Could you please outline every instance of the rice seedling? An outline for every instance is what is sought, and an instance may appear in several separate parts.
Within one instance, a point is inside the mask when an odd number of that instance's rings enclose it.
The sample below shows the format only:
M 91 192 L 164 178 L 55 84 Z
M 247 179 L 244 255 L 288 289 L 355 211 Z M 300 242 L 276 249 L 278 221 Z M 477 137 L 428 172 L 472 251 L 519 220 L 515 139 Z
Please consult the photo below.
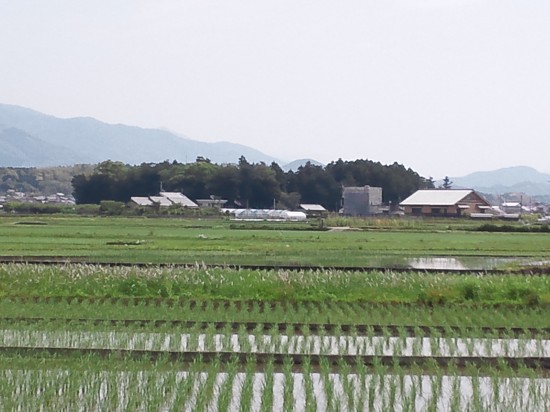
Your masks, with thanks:
M 200 389 L 195 406 L 196 410 L 213 410 L 214 405 L 216 405 L 218 401 L 218 389 L 221 384 L 221 381 L 226 378 L 226 374 L 219 374 L 220 366 L 220 361 L 218 357 L 216 357 L 205 370 L 206 377 L 204 384 Z
M 217 409 L 223 411 L 228 410 L 232 400 L 233 394 L 233 386 L 237 375 L 238 361 L 235 357 L 225 364 L 225 373 L 219 373 L 220 379 L 216 387 L 216 392 L 215 396 L 217 400 Z
M 242 375 L 242 379 L 240 393 L 240 405 L 239 410 L 244 411 L 248 411 L 252 409 L 253 395 L 254 393 L 255 363 L 253 359 L 247 359 L 245 365 L 245 371 Z
M 268 358 L 265 368 L 262 393 L 261 400 L 261 410 L 266 412 L 273 410 L 274 396 L 274 371 L 273 358 Z
M 306 412 L 311 412 L 317 410 L 317 406 L 315 396 L 315 390 L 313 381 L 312 376 L 312 372 L 310 358 L 306 357 L 304 360 L 302 367 L 303 379 L 304 396 L 305 408 L 304 408 Z

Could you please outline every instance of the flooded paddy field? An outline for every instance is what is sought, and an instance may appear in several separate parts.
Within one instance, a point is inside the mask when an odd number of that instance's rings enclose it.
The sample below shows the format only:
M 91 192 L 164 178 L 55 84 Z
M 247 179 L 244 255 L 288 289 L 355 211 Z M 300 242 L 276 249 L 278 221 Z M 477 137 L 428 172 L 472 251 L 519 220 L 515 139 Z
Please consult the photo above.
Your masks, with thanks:
M 550 379 L 531 377 L 467 376 L 443 374 L 413 374 L 403 371 L 396 374 L 379 369 L 350 373 L 333 373 L 329 371 L 298 373 L 287 370 L 283 372 L 232 371 L 228 372 L 216 372 L 211 365 L 196 363 L 191 370 L 138 369 L 119 371 L 107 371 L 56 369 L 0 369 L 0 397 L 3 407 L 13 410 L 42 410 L 56 408 L 79 411 L 102 410 L 225 411 L 231 410 L 262 411 L 329 411 L 372 410 L 427 411 L 431 410 L 460 411 L 465 410 L 480 411 L 515 410 L 546 411 L 550 406 Z
M 191 267 L 0 264 L 0 410 L 107 410 L 264 411 L 285 410 L 308 411 L 389 410 L 411 411 L 454 410 L 547 410 L 550 406 L 550 278 L 545 276 L 432 273 L 380 271 L 304 270 L 249 270 L 198 265 Z

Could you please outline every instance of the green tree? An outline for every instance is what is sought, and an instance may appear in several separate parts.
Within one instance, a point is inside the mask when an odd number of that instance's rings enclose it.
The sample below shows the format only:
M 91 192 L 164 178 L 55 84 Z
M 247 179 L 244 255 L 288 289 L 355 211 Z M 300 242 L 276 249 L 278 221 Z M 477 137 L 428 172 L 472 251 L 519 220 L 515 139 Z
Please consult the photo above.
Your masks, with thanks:
M 232 202 L 239 198 L 239 193 L 240 179 L 238 166 L 232 165 L 226 165 L 218 168 L 214 171 L 209 182 L 208 183 L 207 188 L 210 194 L 214 195 Z
M 447 190 L 452 188 L 452 185 L 453 183 L 448 176 L 445 176 L 443 180 L 442 187 L 442 188 Z
M 307 203 L 320 204 L 330 210 L 334 210 L 338 209 L 341 202 L 342 189 L 341 184 L 336 181 L 333 176 L 322 167 L 307 162 L 304 166 L 299 167 L 297 171 L 294 175 L 289 186 L 289 191 L 301 193 L 301 203 Z
M 244 206 L 254 208 L 268 208 L 272 206 L 274 201 L 279 199 L 281 191 L 277 180 L 275 171 L 263 163 L 255 164 L 248 163 L 244 157 L 241 157 L 239 164 L 239 193 L 240 203 Z

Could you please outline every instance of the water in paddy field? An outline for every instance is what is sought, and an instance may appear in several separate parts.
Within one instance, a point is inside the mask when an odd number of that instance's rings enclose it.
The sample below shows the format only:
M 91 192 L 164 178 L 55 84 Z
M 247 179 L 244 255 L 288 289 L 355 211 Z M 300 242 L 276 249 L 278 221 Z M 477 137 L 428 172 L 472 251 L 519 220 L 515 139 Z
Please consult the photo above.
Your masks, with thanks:
M 39 360 L 16 369 L 9 365 L 0 368 L 0 411 L 23 410 L 73 410 L 77 411 L 102 410 L 116 411 L 135 410 L 213 411 L 311 411 L 433 411 L 463 410 L 482 411 L 550 411 L 550 379 L 533 370 L 524 370 L 522 377 L 499 376 L 496 370 L 492 376 L 463 376 L 446 372 L 430 374 L 391 371 L 383 366 L 366 368 L 362 371 L 341 365 L 336 372 L 329 366 L 311 370 L 292 371 L 291 365 L 270 371 L 265 365 L 260 372 L 253 361 L 246 361 L 232 366 L 200 361 L 187 366 L 167 363 L 159 366 L 129 362 L 117 370 L 103 370 L 98 366 L 88 365 L 85 358 L 73 360 L 74 369 L 64 363 L 42 366 Z M 523 338 L 414 337 L 290 335 L 177 333 L 62 331 L 45 331 L 6 329 L 0 331 L 0 344 L 5 347 L 48 348 L 90 348 L 194 352 L 209 351 L 232 351 L 236 353 L 259 353 L 406 356 L 499 357 L 550 357 L 550 340 Z
M 543 262 L 537 261 L 531 258 L 503 257 L 480 257 L 474 256 L 452 257 L 440 256 L 442 257 L 393 257 L 387 256 L 385 257 L 375 257 L 369 260 L 369 267 L 381 267 L 391 269 L 407 269 L 407 268 L 419 270 L 464 271 L 478 271 L 499 269 L 504 268 L 508 265 L 513 264 L 520 266 L 533 265 L 540 265 L 549 262 Z
M 550 357 L 550 339 L 442 337 L 327 336 L 312 335 L 306 336 L 268 335 L 208 334 L 170 333 L 98 332 L 68 331 L 54 332 L 10 330 L 1 330 L 0 335 L 0 345 L 6 347 L 96 349 L 165 351 L 182 352 L 217 352 L 331 355 L 394 356 L 404 357 L 411 356 L 431 357 L 435 356 L 499 358 L 503 356 L 516 358 L 537 357 Z
M 456 270 L 488 270 L 495 269 L 503 265 L 519 261 L 518 259 L 510 258 L 499 258 L 493 257 L 489 258 L 485 257 L 463 257 L 459 258 L 453 257 L 426 257 L 422 258 L 414 258 L 408 259 L 409 266 L 414 269 Z
M 0 370 L 0 399 L 5 410 L 54 410 L 73 410 L 77 411 L 98 410 L 122 411 L 130 410 L 194 411 L 198 410 L 213 411 L 304 411 L 308 410 L 327 411 L 453 411 L 547 411 L 550 407 L 550 378 L 484 377 L 442 375 L 379 374 L 297 373 L 245 373 L 170 371 L 73 371 L 64 369 L 54 370 L 8 370 Z

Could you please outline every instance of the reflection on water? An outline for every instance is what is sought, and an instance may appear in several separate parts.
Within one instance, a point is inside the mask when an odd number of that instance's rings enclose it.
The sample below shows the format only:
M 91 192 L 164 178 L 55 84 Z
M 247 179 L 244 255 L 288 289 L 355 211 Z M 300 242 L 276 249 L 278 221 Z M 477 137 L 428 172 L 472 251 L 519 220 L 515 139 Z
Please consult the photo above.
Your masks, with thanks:
M 435 356 L 468 357 L 513 357 L 517 358 L 532 357 L 550 357 L 550 339 L 515 339 L 455 337 L 344 336 L 320 335 L 299 336 L 287 335 L 212 334 L 128 332 L 120 331 L 98 332 L 76 331 L 41 331 L 0 329 L 0 346 L 8 347 L 98 349 L 145 350 L 182 352 L 203 352 L 207 351 L 244 353 L 268 353 L 324 355 L 395 356 L 403 357 L 418 356 L 431 357 Z
M 463 257 L 459 258 L 455 257 L 424 257 L 420 258 L 412 258 L 407 260 L 410 267 L 415 269 L 458 270 L 486 270 L 495 269 L 504 264 L 508 264 L 518 260 L 517 259 L 509 258 Z
M 30 370 L 9 369 L 0 371 L 0 385 L 8 396 L 2 399 L 14 410 L 65 410 L 106 410 L 121 411 L 130 410 L 233 411 L 244 410 L 253 412 L 290 410 L 297 411 L 371 410 L 378 411 L 548 411 L 550 407 L 550 380 L 542 377 L 468 376 L 453 375 L 397 374 L 385 373 L 382 369 L 377 373 L 291 373 L 200 372 L 149 370 L 112 371 L 52 370 Z
M 435 256 L 421 257 L 414 257 L 385 256 L 373 258 L 369 262 L 369 266 L 374 267 L 381 267 L 391 269 L 399 269 L 442 270 L 464 271 L 473 270 L 488 270 L 501 269 L 511 264 L 522 266 L 534 264 L 534 260 L 528 258 L 506 257 L 478 257 L 474 256 L 454 257 Z

